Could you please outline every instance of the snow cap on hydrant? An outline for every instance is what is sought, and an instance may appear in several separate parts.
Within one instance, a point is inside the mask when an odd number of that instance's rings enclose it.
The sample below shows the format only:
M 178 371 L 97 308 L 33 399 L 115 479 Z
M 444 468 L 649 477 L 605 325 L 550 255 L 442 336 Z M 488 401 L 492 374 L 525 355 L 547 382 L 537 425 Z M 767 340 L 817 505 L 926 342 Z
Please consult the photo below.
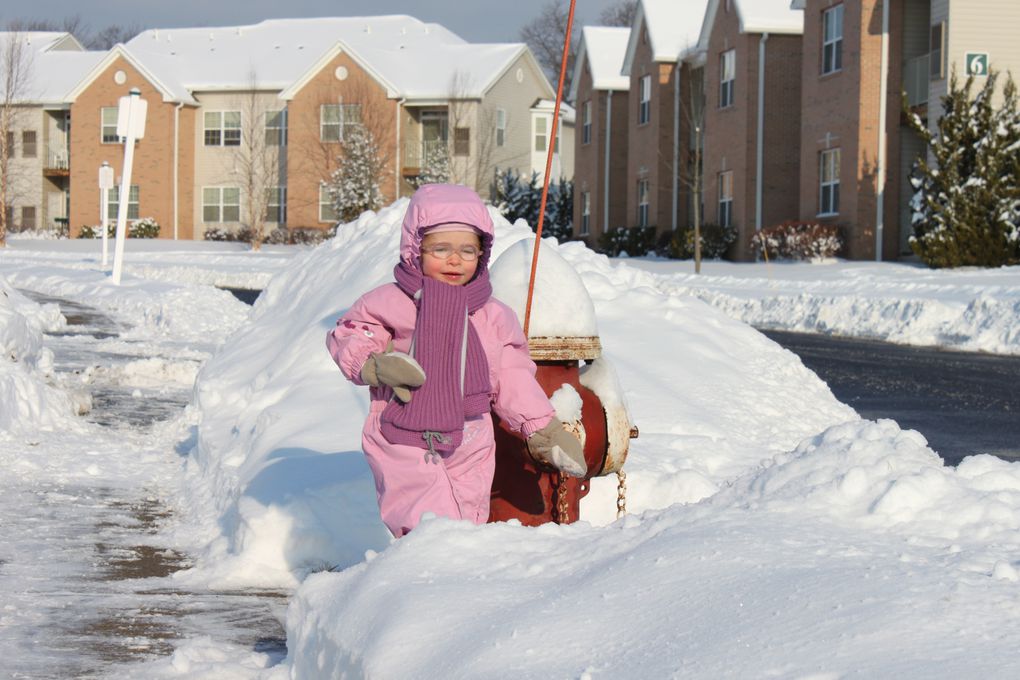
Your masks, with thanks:
M 540 246 L 530 321 L 529 336 L 533 338 L 550 337 L 597 338 L 598 332 L 593 302 L 576 270 L 558 253 L 557 248 L 544 242 Z M 512 308 L 523 323 L 535 238 L 526 238 L 508 247 L 490 267 L 490 276 L 494 296 Z
M 420 187 L 410 199 L 402 224 L 400 251 L 401 259 L 418 269 L 421 241 L 426 231 L 460 231 L 470 226 L 480 234 L 483 252 L 479 259 L 479 269 L 487 267 L 494 234 L 493 222 L 485 205 L 475 191 L 466 186 L 449 184 L 427 184 Z

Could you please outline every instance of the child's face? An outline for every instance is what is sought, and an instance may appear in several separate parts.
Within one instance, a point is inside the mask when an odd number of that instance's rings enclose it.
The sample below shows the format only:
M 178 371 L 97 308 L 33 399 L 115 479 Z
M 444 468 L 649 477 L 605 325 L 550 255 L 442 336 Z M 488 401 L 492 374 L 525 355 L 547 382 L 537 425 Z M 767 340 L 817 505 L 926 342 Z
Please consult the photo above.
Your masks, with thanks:
M 477 270 L 481 244 L 478 234 L 464 231 L 453 231 L 424 235 L 421 246 L 421 263 L 423 274 L 427 277 L 454 285 L 463 285 L 469 282 Z M 465 259 L 461 253 L 462 249 L 472 246 L 479 251 L 479 255 L 472 259 Z M 451 251 L 447 257 L 440 257 L 430 250 L 439 247 Z

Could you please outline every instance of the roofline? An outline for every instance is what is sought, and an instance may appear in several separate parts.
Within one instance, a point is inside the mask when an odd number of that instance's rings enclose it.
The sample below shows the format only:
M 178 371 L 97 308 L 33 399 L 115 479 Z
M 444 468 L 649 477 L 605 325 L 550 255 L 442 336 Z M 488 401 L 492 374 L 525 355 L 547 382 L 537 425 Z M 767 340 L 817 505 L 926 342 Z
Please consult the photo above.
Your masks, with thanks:
M 567 99 L 571 101 L 576 101 L 577 96 L 584 63 L 587 57 L 587 44 L 585 32 L 588 27 L 586 26 L 582 28 L 582 33 L 580 42 L 575 60 L 574 70 L 571 80 L 571 87 Z M 593 90 L 594 88 L 594 77 L 593 80 Z
M 397 88 L 383 77 L 362 58 L 343 40 L 338 40 L 323 53 L 321 57 L 296 80 L 279 93 L 279 98 L 286 101 L 292 100 L 303 87 L 333 59 L 340 54 L 347 54 L 361 68 L 386 89 L 388 98 L 397 98 L 401 96 Z
M 644 12 L 643 3 L 639 0 L 630 33 L 623 63 L 621 67 L 621 75 L 630 76 L 633 61 L 641 31 L 644 24 Z
M 61 43 L 68 39 L 72 41 L 78 49 L 77 51 L 87 51 L 85 47 L 81 43 L 71 32 L 65 32 L 62 37 L 54 40 L 52 44 L 48 46 L 44 52 L 48 52 L 52 51 Z
M 123 58 L 162 93 L 164 102 L 194 103 L 194 99 L 190 97 L 186 100 L 179 99 L 135 57 L 129 52 L 124 44 L 119 43 L 110 49 L 106 56 L 83 78 L 79 82 L 64 98 L 72 104 L 82 92 L 106 69 L 119 57 Z
M 489 92 L 503 77 L 520 57 L 523 52 L 526 60 L 530 61 L 535 70 L 540 76 L 540 85 L 544 84 L 551 97 L 555 99 L 556 91 L 552 87 L 531 51 L 523 42 L 516 53 L 508 60 L 504 66 L 489 83 L 481 90 L 479 99 L 483 99 Z

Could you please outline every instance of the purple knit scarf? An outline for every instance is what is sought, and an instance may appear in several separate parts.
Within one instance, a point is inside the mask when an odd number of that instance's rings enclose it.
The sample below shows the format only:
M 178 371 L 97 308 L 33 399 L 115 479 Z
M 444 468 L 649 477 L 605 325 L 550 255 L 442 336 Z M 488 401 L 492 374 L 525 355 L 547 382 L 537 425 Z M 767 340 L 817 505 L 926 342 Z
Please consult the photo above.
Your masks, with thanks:
M 480 339 L 467 317 L 488 302 L 492 292 L 487 270 L 481 267 L 474 279 L 465 285 L 457 286 L 425 277 L 421 272 L 404 261 L 394 268 L 396 283 L 418 305 L 412 350 L 414 356 L 425 372 L 426 380 L 407 405 L 393 398 L 381 414 L 381 432 L 389 442 L 423 448 L 435 459 L 439 452 L 451 452 L 461 444 L 465 419 L 488 411 L 491 389 L 486 356 Z

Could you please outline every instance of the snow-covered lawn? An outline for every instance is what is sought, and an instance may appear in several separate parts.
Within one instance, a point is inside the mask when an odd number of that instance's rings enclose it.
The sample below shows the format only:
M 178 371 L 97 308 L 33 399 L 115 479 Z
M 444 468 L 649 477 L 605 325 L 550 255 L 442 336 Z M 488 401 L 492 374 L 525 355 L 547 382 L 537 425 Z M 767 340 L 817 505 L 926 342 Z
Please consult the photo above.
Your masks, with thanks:
M 909 265 L 884 263 L 762 264 L 708 263 L 696 278 L 690 264 L 642 259 L 612 261 L 571 243 L 555 249 L 578 272 L 592 299 L 605 355 L 615 367 L 641 436 L 630 445 L 626 518 L 615 520 L 616 478 L 595 479 L 577 525 L 527 528 L 512 524 L 480 526 L 432 518 L 406 538 L 393 543 L 377 518 L 372 481 L 359 447 L 368 394 L 344 381 L 324 350 L 324 333 L 362 292 L 390 278 L 405 200 L 341 228 L 336 239 L 317 248 L 271 248 L 259 255 L 228 244 L 129 243 L 125 285 L 117 289 L 97 269 L 98 243 L 17 240 L 0 253 L 0 274 L 10 286 L 89 301 L 133 320 L 135 331 L 213 353 L 194 384 L 192 447 L 179 477 L 177 542 L 197 558 L 197 567 L 177 576 L 182 585 L 294 587 L 287 619 L 289 657 L 280 667 L 259 669 L 249 650 L 227 649 L 208 640 L 183 641 L 173 657 L 141 669 L 139 677 L 546 677 L 1011 678 L 1020 675 L 1020 654 L 1010 642 L 1020 637 L 1020 465 L 978 455 L 947 469 L 918 433 L 901 430 L 893 421 L 863 421 L 793 356 L 746 324 L 809 330 L 1020 354 L 1020 270 L 934 272 Z M 0 338 L 27 348 L 19 369 L 45 385 L 46 358 L 18 336 L 17 306 L 0 316 Z M 210 284 L 266 289 L 251 313 Z M 496 257 L 531 231 L 497 218 Z

